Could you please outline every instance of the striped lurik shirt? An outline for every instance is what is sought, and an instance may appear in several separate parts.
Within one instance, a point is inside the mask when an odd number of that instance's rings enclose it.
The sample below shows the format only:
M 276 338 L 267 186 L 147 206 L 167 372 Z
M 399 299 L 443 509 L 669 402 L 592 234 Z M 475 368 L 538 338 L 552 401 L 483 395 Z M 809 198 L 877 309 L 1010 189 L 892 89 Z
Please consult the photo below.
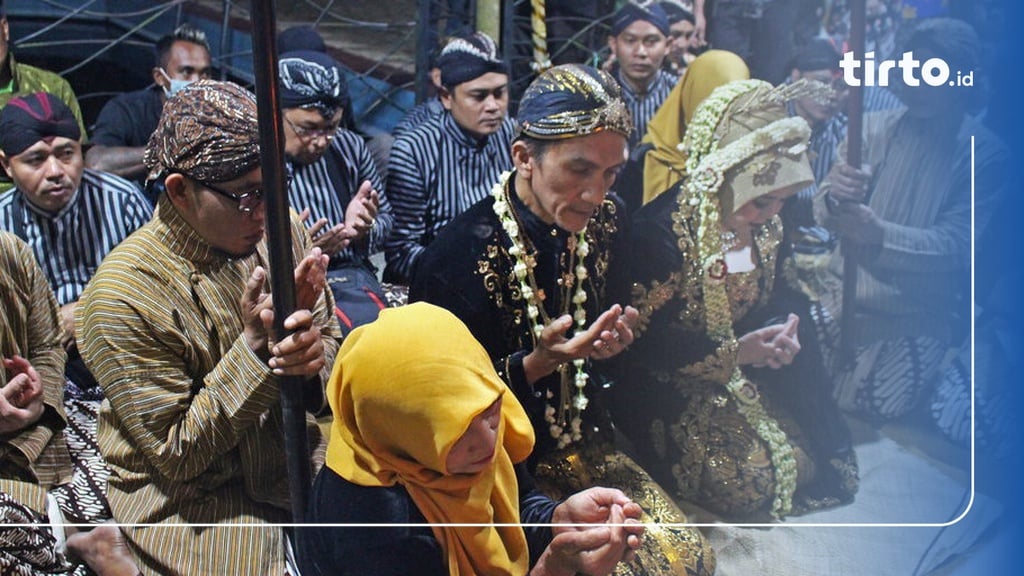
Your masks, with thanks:
M 864 115 L 864 163 L 871 167 L 872 180 L 868 203 L 883 230 L 882 245 L 860 256 L 856 287 L 857 316 L 852 324 L 857 342 L 926 335 L 943 341 L 949 338 L 955 314 L 969 311 L 959 298 L 969 290 L 972 222 L 981 233 L 1008 187 L 1009 156 L 1003 144 L 989 130 L 974 120 L 966 117 L 955 132 L 936 118 L 922 119 L 911 116 L 904 108 Z M 821 192 L 815 202 L 815 215 L 822 224 L 832 228 L 835 219 L 828 207 L 827 194 Z M 829 268 L 836 278 L 843 278 L 842 252 L 834 251 Z M 973 155 L 976 194 L 972 201 L 972 135 L 975 139 Z
M 37 422 L 18 431 L 0 436 L 0 491 L 9 493 L 18 501 L 41 513 L 47 510 L 41 497 L 46 489 L 71 481 L 72 464 L 62 429 L 67 424 L 63 401 L 65 352 L 62 344 L 57 308 L 47 280 L 27 245 L 12 234 L 0 232 L 0 357 L 9 358 L 18 355 L 28 360 L 38 373 L 42 386 L 43 415 Z M 0 370 L 0 387 L 6 386 L 9 380 L 7 370 Z
M 677 82 L 678 77 L 664 70 L 659 70 L 645 93 L 641 94 L 634 92 L 629 83 L 622 78 L 621 70 L 616 70 L 615 78 L 621 87 L 626 107 L 631 113 L 634 129 L 629 139 L 629 145 L 631 150 L 637 145 L 646 133 L 646 127 L 649 120 L 661 106 Z
M 322 218 L 327 218 L 328 227 L 345 222 L 345 214 L 348 204 L 357 192 L 363 181 L 369 180 L 378 194 L 380 202 L 375 224 L 370 231 L 368 242 L 357 242 L 331 256 L 331 266 L 346 262 L 369 263 L 369 256 L 383 250 L 385 241 L 391 231 L 394 219 L 384 188 L 384 184 L 371 154 L 360 136 L 344 129 L 339 129 L 326 151 L 316 162 L 306 165 L 289 162 L 289 169 L 292 180 L 289 187 L 289 203 L 298 212 L 308 208 L 311 214 L 307 224 L 311 224 Z
M 444 108 L 439 98 L 433 97 L 416 106 L 405 115 L 394 128 L 391 133 L 396 139 L 403 134 L 414 130 L 421 125 L 442 114 Z
M 153 210 L 151 205 L 134 185 L 121 177 L 108 173 L 85 169 L 78 189 L 65 207 L 56 213 L 48 213 L 36 207 L 17 189 L 0 197 L 0 228 L 19 235 L 28 243 L 48 279 L 60 306 L 76 301 L 106 255 L 130 234 L 151 219 Z M 14 220 L 19 211 L 21 218 L 20 227 Z
M 394 281 L 407 282 L 422 251 L 453 218 L 488 195 L 501 173 L 512 169 L 510 147 L 514 134 L 514 121 L 507 117 L 498 131 L 479 141 L 466 134 L 457 124 L 450 113 L 446 112 L 394 141 L 389 165 L 388 190 L 395 217 L 395 226 L 386 245 L 387 277 Z
M 248 257 L 229 258 L 205 243 L 163 195 L 154 218 L 109 254 L 82 296 L 75 317 L 82 356 L 107 396 L 100 409 L 97 440 L 110 467 L 109 500 L 115 520 L 122 523 L 160 523 L 155 527 L 122 527 L 144 574 L 284 574 L 282 530 L 264 524 L 286 522 L 290 519 L 279 382 L 268 366 L 245 343 L 240 302 L 245 284 L 256 265 L 268 266 L 266 238 Z M 326 289 L 312 312 L 320 328 L 326 363 L 319 376 L 326 382 L 342 335 L 332 313 L 334 300 Z M 297 263 L 311 244 L 301 222 L 291 220 L 292 254 Z M 319 447 L 322 439 L 315 421 L 306 416 L 311 447 Z M 183 524 L 220 524 L 199 530 Z

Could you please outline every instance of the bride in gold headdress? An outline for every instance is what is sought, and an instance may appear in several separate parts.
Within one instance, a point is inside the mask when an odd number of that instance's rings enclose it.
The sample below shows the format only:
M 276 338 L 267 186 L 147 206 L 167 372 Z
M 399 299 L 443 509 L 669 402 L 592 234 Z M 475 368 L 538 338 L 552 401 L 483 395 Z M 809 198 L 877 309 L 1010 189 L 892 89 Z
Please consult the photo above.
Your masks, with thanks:
M 759 80 L 742 80 L 721 86 L 698 108 L 684 138 L 687 177 L 672 190 L 642 208 L 634 222 L 634 266 L 634 304 L 640 312 L 639 337 L 625 358 L 613 408 L 615 420 L 636 446 L 642 464 L 667 489 L 674 489 L 678 497 L 735 520 L 774 517 L 851 500 L 856 489 L 857 468 L 848 433 L 830 393 L 811 326 L 808 322 L 806 297 L 788 284 L 779 211 L 787 198 L 814 180 L 805 152 L 810 130 L 802 119 L 786 115 L 785 100 L 817 90 L 804 83 L 774 87 Z

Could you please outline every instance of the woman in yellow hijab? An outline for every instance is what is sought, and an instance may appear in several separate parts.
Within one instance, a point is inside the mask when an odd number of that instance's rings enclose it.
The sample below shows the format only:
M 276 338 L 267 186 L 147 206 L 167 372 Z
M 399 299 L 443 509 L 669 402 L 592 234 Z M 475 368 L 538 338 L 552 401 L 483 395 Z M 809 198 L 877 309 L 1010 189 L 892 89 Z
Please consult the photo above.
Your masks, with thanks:
M 639 517 L 639 507 L 616 490 L 605 489 L 559 504 L 535 492 L 517 464 L 528 456 L 534 443 L 533 429 L 522 407 L 498 376 L 485 350 L 456 316 L 434 305 L 419 303 L 382 312 L 378 320 L 352 332 L 340 349 L 327 391 L 334 418 L 325 466 L 315 480 L 308 517 L 310 523 L 375 524 L 377 528 L 342 526 L 304 530 L 300 543 L 304 574 L 383 574 L 520 575 L 546 573 L 548 568 L 594 568 L 580 563 L 576 548 L 589 549 L 591 540 L 604 550 L 604 565 L 613 566 L 639 544 L 638 529 L 594 528 L 583 540 L 569 532 L 564 544 L 545 548 L 554 532 L 534 529 L 528 533 L 516 524 L 561 521 L 607 522 Z M 584 499 L 607 504 L 603 518 Z
M 683 178 L 685 171 L 686 156 L 680 145 L 688 125 L 697 106 L 717 88 L 730 82 L 750 78 L 749 69 L 742 59 L 734 53 L 722 50 L 709 50 L 698 57 L 688 66 L 683 76 L 650 121 L 642 143 L 654 146 L 644 158 L 643 183 L 643 205 L 647 203 Z

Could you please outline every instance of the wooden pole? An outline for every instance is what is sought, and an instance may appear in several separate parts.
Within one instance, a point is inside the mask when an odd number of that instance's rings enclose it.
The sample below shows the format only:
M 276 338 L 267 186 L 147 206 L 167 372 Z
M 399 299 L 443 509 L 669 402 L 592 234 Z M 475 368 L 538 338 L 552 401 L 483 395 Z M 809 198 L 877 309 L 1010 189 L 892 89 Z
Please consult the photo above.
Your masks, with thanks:
M 280 111 L 276 35 L 276 20 L 273 0 L 252 0 L 252 8 L 254 69 L 255 73 L 262 176 L 267 225 L 270 274 L 274 306 L 274 329 L 276 334 L 287 334 L 282 322 L 295 311 L 296 296 L 292 250 L 291 223 L 284 167 L 284 137 Z M 304 379 L 296 376 L 280 377 L 280 389 L 285 439 L 285 452 L 293 522 L 299 524 L 303 523 L 311 485 L 310 451 L 306 434 L 306 417 L 303 397 Z
M 849 240 L 843 239 L 841 248 L 843 255 L 843 282 L 841 324 L 841 355 L 848 364 L 854 362 L 856 354 L 855 328 L 856 296 L 858 280 L 858 267 L 855 256 L 855 251 Z M 862 162 L 863 110 L 863 86 L 865 78 L 858 85 L 850 87 L 848 107 L 847 164 L 855 168 L 861 168 Z M 865 52 L 866 10 L 866 0 L 851 0 L 850 50 L 858 57 L 863 59 Z

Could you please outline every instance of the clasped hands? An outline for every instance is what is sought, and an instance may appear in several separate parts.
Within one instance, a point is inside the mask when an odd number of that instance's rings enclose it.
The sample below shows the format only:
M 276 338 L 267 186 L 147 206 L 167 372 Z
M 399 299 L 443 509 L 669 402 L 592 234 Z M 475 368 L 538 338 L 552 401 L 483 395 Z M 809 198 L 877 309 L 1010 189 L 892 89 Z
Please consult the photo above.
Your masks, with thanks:
M 557 506 L 552 515 L 552 541 L 545 550 L 530 576 L 572 576 L 578 574 L 598 576 L 612 573 L 617 563 L 631 561 L 642 542 L 644 527 L 641 521 L 642 510 L 639 505 L 631 501 L 621 490 L 601 487 L 593 487 L 573 495 Z
M 296 309 L 284 322 L 284 328 L 292 333 L 278 341 L 273 333 L 274 313 L 272 296 L 264 291 L 267 275 L 261 265 L 255 268 L 246 284 L 241 300 L 241 307 L 243 319 L 243 337 L 250 348 L 269 365 L 275 375 L 316 376 L 325 363 L 320 328 L 314 321 L 313 310 L 326 285 L 326 273 L 329 257 L 318 247 L 314 247 L 295 268 Z
M 16 355 L 10 358 L 2 358 L 3 368 L 7 371 L 7 382 L 0 390 L 0 434 L 14 433 L 24 429 L 38 421 L 44 410 L 42 380 L 30 362 L 21 356 Z
M 357 241 L 368 235 L 375 222 L 379 207 L 379 194 L 373 187 L 370 181 L 363 181 L 358 191 L 346 207 L 345 222 L 328 227 L 329 221 L 325 218 L 321 218 L 311 225 L 308 230 L 315 246 L 321 248 L 327 255 L 334 255 L 349 245 L 352 241 Z M 307 207 L 300 213 L 300 218 L 304 223 L 310 218 L 310 211 Z
M 767 367 L 778 369 L 785 365 L 791 364 L 796 355 L 801 350 L 798 337 L 799 316 L 790 313 L 785 323 L 774 324 L 748 333 L 738 339 L 737 364 L 742 365 L 751 365 L 755 367 Z
M 841 162 L 834 165 L 828 177 L 830 184 L 828 193 L 831 200 L 831 208 L 835 222 L 835 228 L 844 238 L 862 244 L 879 247 L 884 241 L 884 232 L 882 221 L 866 203 L 867 196 L 872 176 L 869 170 L 857 169 Z
M 553 372 L 560 366 L 573 360 L 589 358 L 597 360 L 608 359 L 620 353 L 634 341 L 633 329 L 637 322 L 639 314 L 634 307 L 615 304 L 598 317 L 587 329 L 576 333 L 570 339 L 565 336 L 575 322 L 570 315 L 564 315 L 551 321 L 543 330 L 537 342 L 537 346 L 524 359 L 524 368 L 527 376 L 527 380 L 531 383 Z

